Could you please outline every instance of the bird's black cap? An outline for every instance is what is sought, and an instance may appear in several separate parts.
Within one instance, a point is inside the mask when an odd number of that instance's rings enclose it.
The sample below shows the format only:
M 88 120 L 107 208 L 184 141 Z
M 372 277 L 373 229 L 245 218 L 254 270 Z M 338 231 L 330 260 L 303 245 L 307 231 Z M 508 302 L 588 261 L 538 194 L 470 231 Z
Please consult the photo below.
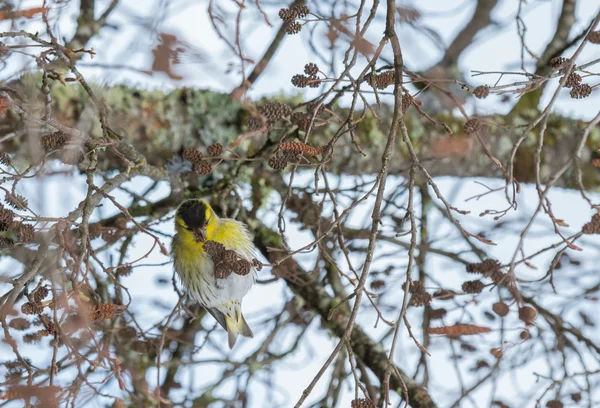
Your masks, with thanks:
M 177 211 L 177 215 L 181 218 L 189 229 L 194 229 L 201 228 L 205 227 L 207 223 L 206 214 L 207 207 L 205 203 L 199 200 L 188 200 L 183 202 L 180 206 Z

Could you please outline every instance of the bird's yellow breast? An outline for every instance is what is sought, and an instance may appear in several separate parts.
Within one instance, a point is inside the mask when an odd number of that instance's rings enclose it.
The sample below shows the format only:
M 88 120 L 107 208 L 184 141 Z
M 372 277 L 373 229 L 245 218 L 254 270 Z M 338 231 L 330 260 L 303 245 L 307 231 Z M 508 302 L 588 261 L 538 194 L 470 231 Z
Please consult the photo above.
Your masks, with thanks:
M 211 218 L 206 228 L 206 239 L 223 244 L 226 248 L 244 253 L 246 250 L 251 250 L 252 246 L 244 229 L 243 225 L 233 220 L 213 218 Z M 176 261 L 186 264 L 194 264 L 201 263 L 209 256 L 204 249 L 204 243 L 196 241 L 193 233 L 178 225 L 177 228 L 179 243 L 173 246 L 173 250 Z

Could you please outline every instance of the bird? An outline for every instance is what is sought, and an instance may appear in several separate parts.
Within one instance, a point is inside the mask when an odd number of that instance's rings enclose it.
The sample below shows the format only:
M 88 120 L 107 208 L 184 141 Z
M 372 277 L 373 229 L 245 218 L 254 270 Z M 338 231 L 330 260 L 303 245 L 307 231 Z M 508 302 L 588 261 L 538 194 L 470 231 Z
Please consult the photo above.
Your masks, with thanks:
M 251 235 L 246 225 L 234 219 L 219 217 L 207 201 L 200 199 L 187 199 L 180 204 L 175 213 L 174 221 L 176 233 L 172 240 L 171 252 L 175 270 L 191 298 L 205 308 L 227 332 L 229 348 L 233 349 L 239 335 L 252 338 L 254 334 L 245 319 L 241 310 L 242 300 L 256 280 L 255 251 Z M 231 264 L 222 264 L 209 253 L 209 243 L 216 244 L 230 255 L 235 254 L 246 266 L 246 274 L 231 273 Z M 224 277 L 215 274 L 216 264 L 219 272 L 224 267 L 229 269 Z

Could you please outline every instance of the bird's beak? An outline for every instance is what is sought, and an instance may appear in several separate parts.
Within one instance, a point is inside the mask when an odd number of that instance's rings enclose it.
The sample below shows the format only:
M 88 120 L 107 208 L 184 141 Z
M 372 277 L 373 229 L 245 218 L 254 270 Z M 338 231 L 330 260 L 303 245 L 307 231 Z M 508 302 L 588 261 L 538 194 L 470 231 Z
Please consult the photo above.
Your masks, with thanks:
M 197 228 L 193 230 L 194 237 L 197 242 L 205 242 L 206 240 L 206 233 L 204 229 L 202 228 Z

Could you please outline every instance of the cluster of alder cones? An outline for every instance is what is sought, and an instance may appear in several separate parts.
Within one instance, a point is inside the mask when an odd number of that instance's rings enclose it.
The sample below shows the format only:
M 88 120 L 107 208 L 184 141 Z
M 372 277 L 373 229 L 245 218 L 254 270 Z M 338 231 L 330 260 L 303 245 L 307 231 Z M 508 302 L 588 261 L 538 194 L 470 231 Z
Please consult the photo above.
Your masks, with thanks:
M 317 123 L 313 118 L 319 118 L 325 111 L 325 107 L 321 104 L 315 102 L 307 103 L 305 106 L 306 112 L 300 111 L 293 112 L 292 108 L 285 103 L 279 102 L 270 102 L 259 106 L 256 110 L 259 115 L 250 117 L 246 122 L 246 126 L 249 131 L 271 131 L 275 126 L 277 122 L 282 121 L 289 124 L 296 125 L 300 131 L 307 132 L 311 124 Z
M 0 250 L 7 248 L 11 248 L 17 243 L 28 243 L 33 241 L 35 232 L 34 227 L 31 225 L 15 220 L 15 213 L 9 209 L 0 204 Z M 5 203 L 17 210 L 25 210 L 27 207 L 27 200 L 25 197 L 15 194 L 5 193 Z
M 572 72 L 568 74 L 566 78 L 565 77 L 563 86 L 567 88 L 571 88 L 570 94 L 571 98 L 580 99 L 590 96 L 592 92 L 592 87 L 588 84 L 582 82 L 582 78 L 580 74 L 574 72 L 578 67 L 573 65 Z M 563 75 L 567 75 L 567 70 L 570 60 L 564 57 L 554 57 L 549 62 L 549 66 L 559 70 Z
M 293 76 L 291 80 L 292 83 L 295 87 L 302 88 L 308 87 L 315 88 L 319 87 L 323 81 L 318 77 L 319 70 L 318 66 L 314 63 L 307 63 L 304 68 L 304 74 L 298 74 Z
M 212 172 L 213 166 L 209 161 L 204 159 L 204 154 L 200 150 L 193 148 L 184 148 L 182 154 L 183 158 L 188 161 L 192 164 L 192 171 L 198 175 L 203 176 L 210 174 Z M 219 156 L 223 153 L 224 147 L 220 144 L 216 143 L 208 146 L 207 151 L 208 156 L 214 158 Z
M 291 35 L 296 34 L 300 32 L 302 28 L 302 24 L 301 24 L 295 20 L 306 17 L 310 12 L 309 8 L 305 5 L 295 5 L 289 8 L 282 8 L 279 12 L 279 16 L 284 24 L 284 28 L 287 34 Z
M 233 273 L 243 276 L 249 274 L 253 266 L 260 271 L 261 265 L 259 261 L 255 259 L 251 262 L 240 257 L 235 251 L 227 249 L 220 243 L 208 240 L 204 242 L 204 249 L 212 258 L 214 265 L 214 274 L 216 278 L 221 279 L 227 278 L 229 276 Z
M 91 146 L 87 146 L 79 141 L 72 141 L 67 135 L 60 131 L 56 131 L 56 132 L 40 137 L 40 142 L 45 151 L 49 153 L 51 152 L 58 151 L 58 159 L 66 164 L 76 165 L 82 162 L 85 156 L 85 152 L 89 150 Z

